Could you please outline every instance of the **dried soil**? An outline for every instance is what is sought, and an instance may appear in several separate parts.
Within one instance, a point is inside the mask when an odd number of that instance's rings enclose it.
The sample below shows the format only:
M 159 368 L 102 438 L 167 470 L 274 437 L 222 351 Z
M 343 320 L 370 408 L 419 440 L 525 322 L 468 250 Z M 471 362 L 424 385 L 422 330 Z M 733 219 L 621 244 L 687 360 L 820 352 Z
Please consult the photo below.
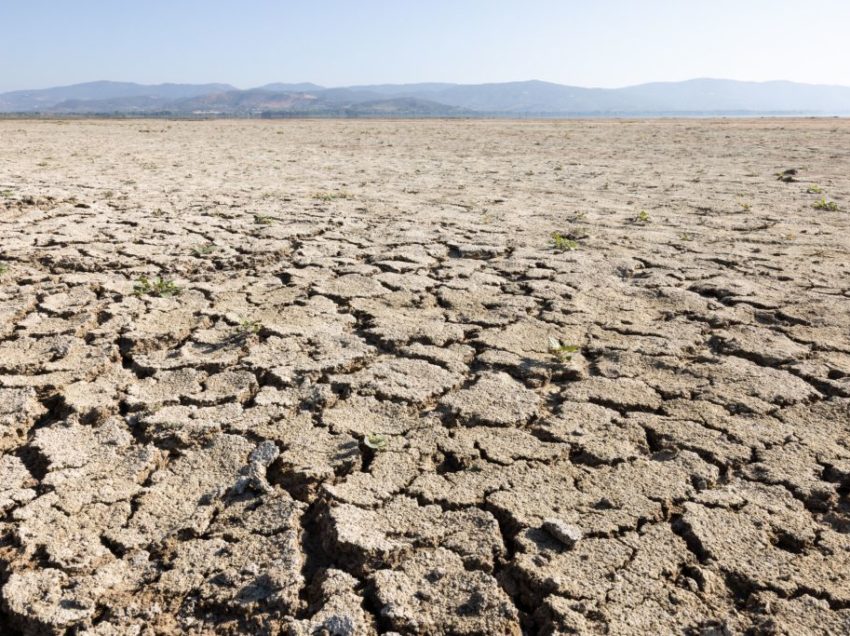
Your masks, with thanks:
M 844 120 L 502 122 L 498 121 L 85 121 L 0 121 L 0 632 L 13 635 L 234 634 L 300 635 L 439 634 L 813 634 L 850 632 L 850 124 Z M 814 209 L 821 196 L 839 203 L 838 211 Z M 799 169 L 794 183 L 775 178 L 789 167 Z

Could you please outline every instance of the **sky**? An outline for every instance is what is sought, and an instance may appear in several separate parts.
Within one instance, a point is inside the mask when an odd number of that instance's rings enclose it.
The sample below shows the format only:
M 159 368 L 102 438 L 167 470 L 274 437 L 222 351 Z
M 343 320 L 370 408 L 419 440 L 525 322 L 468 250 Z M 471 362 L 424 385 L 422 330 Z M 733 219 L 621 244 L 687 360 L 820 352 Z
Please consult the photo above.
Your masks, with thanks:
M 243 89 L 272 82 L 310 81 L 327 86 L 431 81 L 477 83 L 536 79 L 586 87 L 618 87 L 653 81 L 674 81 L 702 77 L 763 81 L 777 79 L 816 83 L 850 85 L 850 0 L 455 0 L 277 0 L 0 0 L 0 91 L 48 87 L 103 79 L 149 83 L 173 82 L 182 83 L 226 82 Z

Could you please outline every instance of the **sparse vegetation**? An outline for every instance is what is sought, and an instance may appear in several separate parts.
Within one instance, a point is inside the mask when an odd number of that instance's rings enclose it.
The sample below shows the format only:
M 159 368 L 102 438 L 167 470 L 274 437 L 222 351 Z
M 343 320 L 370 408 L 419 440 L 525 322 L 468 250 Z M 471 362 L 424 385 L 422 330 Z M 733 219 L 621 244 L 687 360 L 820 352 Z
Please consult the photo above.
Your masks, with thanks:
M 739 204 L 743 211 L 747 212 L 751 211 L 752 207 L 751 203 L 745 202 L 740 202 Z
M 237 331 L 240 336 L 255 335 L 260 333 L 262 329 L 262 325 L 258 320 L 243 319 L 237 327 Z
M 812 184 L 806 189 L 806 193 L 811 194 L 822 194 L 823 190 L 820 186 L 816 184 Z
M 211 254 L 213 252 L 217 249 L 216 244 L 209 242 L 192 248 L 192 254 L 196 257 L 200 257 Z
M 272 224 L 274 220 L 271 216 L 262 214 L 255 214 L 253 218 L 255 224 L 264 225 L 268 225 Z
M 554 250 L 558 252 L 572 251 L 578 249 L 578 242 L 569 238 L 569 237 L 563 235 L 558 232 L 552 232 L 551 237 Z
M 830 211 L 838 211 L 839 207 L 836 202 L 827 200 L 825 197 L 821 197 L 821 199 L 815 202 L 812 207 L 817 210 Z
M 378 452 L 386 450 L 388 443 L 388 439 L 385 435 L 376 433 L 365 435 L 363 442 L 366 447 Z
M 692 241 L 694 238 L 693 234 L 691 234 L 687 232 L 682 232 L 680 235 L 680 240 L 685 241 Z
M 791 168 L 775 174 L 776 178 L 781 181 L 785 183 L 789 183 L 797 181 L 794 175 L 797 175 L 798 171 L 796 168 Z
M 649 213 L 645 210 L 641 210 L 634 218 L 634 222 L 639 223 L 649 223 L 651 220 Z
M 134 295 L 139 296 L 147 295 L 165 298 L 175 296 L 180 294 L 182 290 L 172 281 L 158 277 L 152 280 L 145 276 L 141 276 L 134 286 Z
M 349 200 L 354 198 L 354 195 L 346 191 L 341 191 L 339 192 L 318 192 L 313 195 L 314 199 L 326 202 L 329 202 L 338 199 Z
M 551 336 L 549 339 L 548 347 L 549 353 L 553 355 L 560 363 L 565 363 L 571 360 L 573 354 L 580 350 L 579 345 L 566 344 Z
M 0 277 L 4 276 L 9 270 L 9 269 L 8 265 L 4 263 L 0 263 Z

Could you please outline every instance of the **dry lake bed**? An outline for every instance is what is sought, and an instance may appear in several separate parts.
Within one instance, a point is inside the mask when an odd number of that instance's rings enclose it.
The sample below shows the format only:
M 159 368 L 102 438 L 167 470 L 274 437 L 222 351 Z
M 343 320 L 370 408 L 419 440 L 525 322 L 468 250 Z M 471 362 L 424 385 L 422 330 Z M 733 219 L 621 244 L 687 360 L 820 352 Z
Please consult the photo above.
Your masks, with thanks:
M 13 635 L 238 634 L 359 636 L 380 633 L 433 635 L 606 634 L 837 634 L 850 632 L 850 120 L 760 120 L 629 121 L 0 121 L 0 633 Z

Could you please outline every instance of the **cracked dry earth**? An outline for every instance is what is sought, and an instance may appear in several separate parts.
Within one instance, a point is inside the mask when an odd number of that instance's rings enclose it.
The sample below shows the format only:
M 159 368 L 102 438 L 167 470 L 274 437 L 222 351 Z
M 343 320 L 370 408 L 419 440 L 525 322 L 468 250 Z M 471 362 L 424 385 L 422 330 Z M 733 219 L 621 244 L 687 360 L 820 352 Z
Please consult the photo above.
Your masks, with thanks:
M 839 634 L 850 630 L 850 124 L 840 119 L 633 122 L 369 121 L 0 121 L 0 573 L 2 634 L 516 635 L 521 634 Z M 812 208 L 821 195 L 838 203 L 838 211 Z M 791 183 L 774 174 L 797 167 Z

